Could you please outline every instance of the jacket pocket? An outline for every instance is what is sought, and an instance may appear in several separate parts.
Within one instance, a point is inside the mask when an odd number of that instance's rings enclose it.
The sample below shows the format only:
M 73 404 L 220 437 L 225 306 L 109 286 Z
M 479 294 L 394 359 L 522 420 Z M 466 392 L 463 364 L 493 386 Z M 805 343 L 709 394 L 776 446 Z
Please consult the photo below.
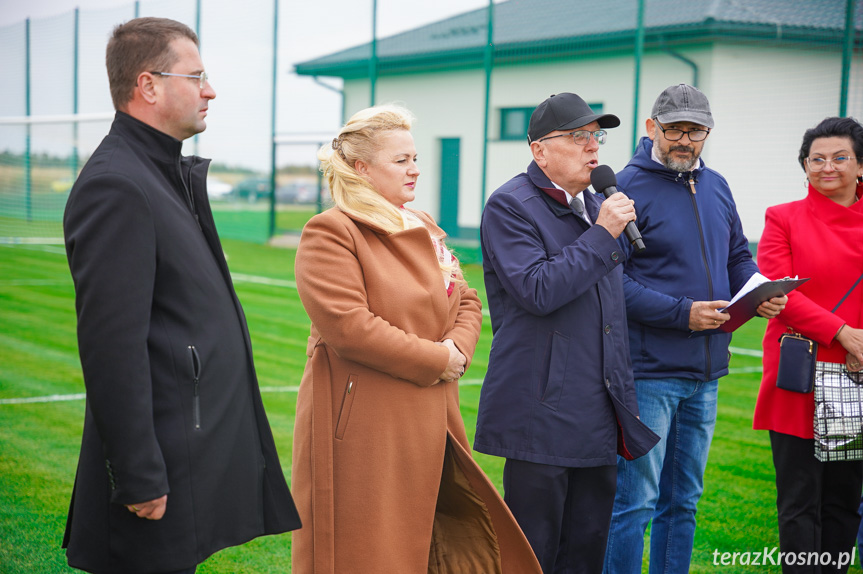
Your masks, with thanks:
M 549 352 L 542 372 L 547 373 L 542 390 L 541 403 L 548 408 L 556 412 L 565 383 L 570 341 L 569 337 L 553 331 L 550 338 Z
M 200 398 L 199 391 L 199 384 L 201 369 L 201 364 L 198 352 L 195 346 L 191 345 L 187 347 L 191 365 L 191 369 L 193 382 L 193 420 L 195 429 L 200 431 L 201 425 Z
M 335 438 L 341 440 L 344 436 L 357 390 L 357 375 L 350 375 L 346 386 L 336 428 Z

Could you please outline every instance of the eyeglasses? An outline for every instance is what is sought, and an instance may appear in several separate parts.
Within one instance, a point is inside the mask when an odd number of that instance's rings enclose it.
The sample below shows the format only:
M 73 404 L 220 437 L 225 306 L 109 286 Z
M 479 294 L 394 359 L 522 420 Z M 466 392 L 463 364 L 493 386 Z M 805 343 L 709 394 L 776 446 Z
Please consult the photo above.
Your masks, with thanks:
M 815 158 L 807 157 L 806 161 L 809 166 L 810 171 L 815 172 L 820 172 L 830 163 L 836 171 L 844 171 L 852 159 L 859 159 L 852 156 L 839 156 L 831 159 L 825 158 Z
M 538 140 L 540 142 L 550 139 L 567 136 L 571 136 L 576 144 L 584 146 L 588 144 L 591 136 L 591 134 L 599 146 L 605 143 L 607 132 L 604 130 L 591 131 L 587 130 L 577 130 L 568 133 L 545 137 Z
M 199 80 L 199 88 L 203 89 L 205 85 L 209 78 L 206 72 L 202 72 L 198 75 L 193 75 L 170 73 L 153 71 L 152 74 L 163 76 L 168 76 L 181 77 L 195 79 Z
M 669 141 L 680 141 L 686 134 L 691 142 L 697 142 L 704 141 L 708 136 L 710 132 L 710 129 L 683 130 L 675 128 L 667 129 L 661 125 L 658 121 L 654 120 L 659 128 L 663 133 L 664 137 Z

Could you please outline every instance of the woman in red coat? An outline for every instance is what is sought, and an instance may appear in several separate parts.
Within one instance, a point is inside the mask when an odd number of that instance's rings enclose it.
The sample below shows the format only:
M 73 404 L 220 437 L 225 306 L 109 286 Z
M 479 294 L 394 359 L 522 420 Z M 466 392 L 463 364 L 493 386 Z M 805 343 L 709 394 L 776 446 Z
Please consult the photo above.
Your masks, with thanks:
M 857 512 L 863 481 L 863 461 L 819 462 L 814 456 L 814 396 L 776 388 L 780 335 L 790 329 L 818 342 L 818 361 L 847 364 L 849 370 L 859 370 L 863 357 L 863 284 L 855 289 L 833 314 L 832 310 L 863 272 L 863 170 L 863 125 L 851 118 L 828 118 L 805 133 L 798 158 L 808 177 L 808 196 L 802 200 L 768 208 L 765 227 L 758 249 L 758 266 L 767 277 L 799 276 L 812 278 L 791 294 L 783 314 L 769 321 L 764 339 L 764 372 L 754 416 L 754 429 L 769 429 L 776 476 L 780 546 L 781 552 L 830 552 L 835 562 L 840 552 L 851 552 L 861 519 Z M 783 572 L 820 572 L 817 566 L 783 566 Z

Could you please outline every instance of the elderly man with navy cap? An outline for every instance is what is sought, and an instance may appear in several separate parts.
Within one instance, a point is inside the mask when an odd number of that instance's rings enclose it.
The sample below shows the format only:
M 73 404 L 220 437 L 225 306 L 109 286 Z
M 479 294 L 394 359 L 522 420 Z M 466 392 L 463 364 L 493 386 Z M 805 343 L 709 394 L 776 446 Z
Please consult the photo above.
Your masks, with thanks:
M 494 338 L 482 391 L 474 447 L 477 451 L 506 458 L 503 480 L 506 501 L 533 548 L 544 572 L 599 572 L 602 567 L 615 490 L 617 453 L 629 458 L 642 456 L 658 439 L 639 419 L 629 355 L 622 276 L 623 252 L 615 239 L 636 216 L 632 201 L 620 192 L 602 202 L 594 193 L 585 193 L 608 129 L 621 123 L 615 115 L 595 113 L 578 94 L 562 93 L 547 98 L 534 111 L 529 122 L 528 139 L 533 159 L 528 168 L 492 193 L 482 215 L 481 232 L 484 273 Z
M 639 208 L 638 227 L 648 249 L 636 255 L 625 241 L 620 242 L 624 256 L 624 285 L 633 371 L 642 420 L 663 439 L 648 455 L 634 462 L 619 458 L 617 492 L 607 546 L 605 573 L 641 574 L 645 529 L 651 521 L 649 572 L 688 574 L 695 531 L 696 506 L 703 489 L 703 478 L 716 418 L 718 379 L 728 373 L 730 334 L 717 328 L 731 316 L 721 311 L 736 292 L 757 272 L 728 183 L 718 172 L 708 168 L 700 157 L 715 122 L 706 95 L 693 86 L 679 84 L 668 87 L 658 97 L 646 122 L 647 137 L 642 138 L 632 160 L 618 175 L 618 188 L 634 199 Z M 762 303 L 757 313 L 772 318 L 784 308 L 786 296 Z

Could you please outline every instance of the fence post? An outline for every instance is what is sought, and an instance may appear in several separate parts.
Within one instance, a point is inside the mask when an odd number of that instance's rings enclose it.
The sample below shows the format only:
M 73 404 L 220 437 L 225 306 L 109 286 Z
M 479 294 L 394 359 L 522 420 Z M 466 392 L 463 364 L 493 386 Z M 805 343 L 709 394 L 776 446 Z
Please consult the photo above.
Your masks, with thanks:
M 644 27 L 644 0 L 638 0 L 636 33 L 635 36 L 635 62 L 633 104 L 633 117 L 632 148 L 633 150 L 637 149 L 639 128 L 639 103 L 640 81 L 641 64 L 643 56 L 645 32 Z
M 70 164 L 73 182 L 77 175 L 79 160 L 79 123 L 77 117 L 79 110 L 79 49 L 80 37 L 79 33 L 80 29 L 79 9 L 77 6 L 74 11 L 74 30 L 73 63 L 73 113 L 76 117 L 73 123 L 73 146 Z
M 482 145 L 482 164 L 480 213 L 482 213 L 486 200 L 487 173 L 488 155 L 488 136 L 490 109 L 490 101 L 491 79 L 493 64 L 494 49 L 493 40 L 493 23 L 494 7 L 493 0 L 489 0 L 487 20 L 487 36 L 484 55 L 485 81 L 484 119 Z
M 376 102 L 376 84 L 378 71 L 377 50 L 377 0 L 372 0 L 372 30 L 371 53 L 369 63 L 370 91 L 370 106 L 374 106 Z
M 198 36 L 199 52 L 202 48 L 201 33 L 200 29 L 201 5 L 201 0 L 196 0 L 195 17 L 195 34 Z M 196 133 L 193 137 L 193 154 L 197 156 L 199 153 L 199 134 Z
M 839 116 L 844 118 L 847 113 L 847 97 L 849 88 L 851 63 L 853 52 L 854 32 L 855 0 L 846 0 L 846 10 L 843 51 L 841 78 Z
M 24 157 L 25 179 L 25 199 L 26 221 L 31 223 L 32 219 L 32 172 L 31 149 L 31 136 L 32 124 L 28 121 L 26 127 L 25 150 Z M 31 115 L 31 44 L 30 37 L 31 21 L 28 17 L 25 21 L 25 115 L 29 118 Z
M 279 12 L 278 8 L 279 0 L 274 0 L 273 32 L 272 85 L 271 120 L 271 162 L 270 185 L 270 202 L 269 219 L 268 238 L 274 237 L 276 231 L 276 185 L 277 163 L 276 123 L 277 103 L 278 51 L 278 34 Z

